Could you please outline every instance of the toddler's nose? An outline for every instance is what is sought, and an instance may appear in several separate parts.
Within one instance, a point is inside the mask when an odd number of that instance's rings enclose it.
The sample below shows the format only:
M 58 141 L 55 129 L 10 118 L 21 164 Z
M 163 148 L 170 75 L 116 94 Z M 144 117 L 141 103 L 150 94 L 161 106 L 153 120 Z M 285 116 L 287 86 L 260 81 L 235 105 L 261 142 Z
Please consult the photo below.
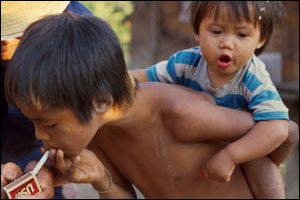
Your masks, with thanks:
M 224 48 L 228 49 L 233 50 L 234 46 L 234 42 L 232 37 L 230 36 L 226 36 L 228 37 L 224 37 L 222 41 L 220 43 L 220 48 L 224 49 L 222 48 Z

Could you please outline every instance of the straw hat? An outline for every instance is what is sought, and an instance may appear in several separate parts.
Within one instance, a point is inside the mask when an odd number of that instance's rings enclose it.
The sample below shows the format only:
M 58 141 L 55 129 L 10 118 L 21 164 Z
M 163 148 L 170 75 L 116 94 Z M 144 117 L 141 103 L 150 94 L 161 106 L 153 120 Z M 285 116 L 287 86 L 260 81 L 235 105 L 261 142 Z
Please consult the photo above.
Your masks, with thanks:
M 26 28 L 33 22 L 47 15 L 58 14 L 63 12 L 66 8 L 70 1 L 1 1 L 1 41 L 10 39 L 22 36 Z

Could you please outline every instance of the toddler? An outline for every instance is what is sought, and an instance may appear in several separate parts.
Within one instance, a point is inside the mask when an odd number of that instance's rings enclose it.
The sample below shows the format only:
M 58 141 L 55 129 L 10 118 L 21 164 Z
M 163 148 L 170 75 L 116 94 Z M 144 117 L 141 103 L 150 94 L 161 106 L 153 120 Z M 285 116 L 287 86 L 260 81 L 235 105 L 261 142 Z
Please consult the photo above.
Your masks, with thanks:
M 268 157 L 260 158 L 269 154 L 275 163 L 279 165 L 295 147 L 297 140 L 289 144 L 290 148 L 280 148 L 274 151 L 280 145 L 284 142 L 289 134 L 298 135 L 297 131 L 288 131 L 289 123 L 288 109 L 283 103 L 267 71 L 263 62 L 256 57 L 263 51 L 275 27 L 283 23 L 285 16 L 285 11 L 281 2 L 268 1 L 264 2 L 258 1 L 249 2 L 245 1 L 215 1 L 211 2 L 205 1 L 191 2 L 190 9 L 190 17 L 193 30 L 200 46 L 177 52 L 167 61 L 163 61 L 146 69 L 147 78 L 144 70 L 131 71 L 141 82 L 146 80 L 179 84 L 197 90 L 207 92 L 214 98 L 218 105 L 240 110 L 251 111 L 256 122 L 255 126 L 245 136 L 234 142 L 229 144 L 215 155 L 208 163 L 204 174 L 211 179 L 228 182 L 236 164 L 245 163 L 244 168 L 250 185 L 257 198 L 284 197 L 283 186 L 279 189 L 272 189 L 264 183 L 260 183 L 261 177 L 276 176 L 280 178 L 280 172 L 260 172 L 254 162 L 265 163 L 271 162 Z M 261 159 L 246 163 L 257 158 Z

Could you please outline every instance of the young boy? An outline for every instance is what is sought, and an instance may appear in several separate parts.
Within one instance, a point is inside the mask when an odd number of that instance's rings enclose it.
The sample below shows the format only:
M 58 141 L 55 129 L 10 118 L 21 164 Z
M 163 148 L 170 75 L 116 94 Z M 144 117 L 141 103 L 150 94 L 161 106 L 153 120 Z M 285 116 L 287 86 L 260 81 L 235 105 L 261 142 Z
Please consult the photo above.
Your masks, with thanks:
M 254 2 L 241 1 L 237 2 L 228 1 L 218 2 L 197 1 L 190 4 L 190 15 L 192 27 L 200 46 L 177 52 L 167 61 L 161 62 L 144 70 L 131 71 L 140 81 L 154 81 L 180 84 L 190 88 L 208 93 L 216 100 L 217 104 L 226 107 L 253 112 L 256 125 L 243 137 L 227 146 L 214 156 L 207 164 L 207 176 L 212 179 L 228 182 L 235 165 L 261 157 L 270 153 L 271 158 L 278 165 L 289 155 L 297 143 L 298 133 L 297 127 L 289 130 L 290 138 L 295 138 L 294 141 L 287 140 L 281 147 L 274 151 L 285 139 L 288 132 L 288 110 L 283 103 L 263 64 L 254 54 L 259 55 L 263 50 L 273 31 L 283 20 L 285 16 L 284 8 L 281 2 L 268 1 Z M 274 175 L 258 171 L 259 162 L 268 162 L 268 157 L 256 161 L 257 165 L 250 163 L 244 165 L 248 179 L 257 198 L 283 197 L 280 191 L 273 191 L 265 183 L 258 184 L 262 177 Z
M 209 180 L 201 177 L 199 171 L 204 170 L 207 161 L 227 144 L 241 137 L 252 128 L 254 122 L 251 114 L 215 105 L 209 95 L 179 86 L 156 83 L 146 83 L 138 84 L 127 72 L 122 52 L 117 38 L 109 26 L 101 20 L 92 16 L 76 16 L 67 12 L 60 15 L 47 17 L 36 22 L 28 27 L 15 53 L 5 78 L 5 89 L 8 102 L 17 104 L 22 111 L 34 124 L 37 138 L 43 141 L 45 149 L 51 149 L 50 162 L 62 171 L 70 181 L 91 183 L 102 198 L 130 198 L 135 197 L 131 183 L 138 188 L 146 198 L 254 198 L 241 169 L 238 165 L 227 184 Z M 260 165 L 265 170 L 277 170 L 276 166 Z M 277 181 L 278 177 L 267 177 L 267 182 Z M 63 176 L 58 183 L 56 179 L 56 185 L 66 182 Z M 239 126 L 235 125 L 239 120 Z

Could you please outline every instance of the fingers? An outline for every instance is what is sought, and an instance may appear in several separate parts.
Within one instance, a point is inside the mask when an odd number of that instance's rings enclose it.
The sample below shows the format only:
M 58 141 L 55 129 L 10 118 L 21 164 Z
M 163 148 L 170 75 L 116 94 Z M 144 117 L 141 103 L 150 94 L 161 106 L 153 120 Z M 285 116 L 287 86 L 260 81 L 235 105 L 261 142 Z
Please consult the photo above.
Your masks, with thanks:
M 71 171 L 69 172 L 74 172 L 74 171 L 77 167 L 79 164 L 81 160 L 81 157 L 79 156 L 77 156 L 74 161 L 73 161 L 71 166 L 69 170 Z
M 54 194 L 54 191 L 52 187 L 52 190 L 48 189 L 45 190 L 41 192 L 34 195 L 21 195 L 14 198 L 16 199 L 49 199 L 53 198 Z
M 76 172 L 77 168 L 78 169 L 77 167 L 79 166 L 81 159 L 81 157 L 79 156 L 77 156 L 72 163 L 72 164 L 68 171 L 67 177 L 70 182 L 80 182 L 76 179 L 78 178 Z
M 44 154 L 46 151 L 44 147 L 41 147 L 40 149 L 42 154 Z
M 5 165 L 3 164 L 1 164 L 1 199 L 4 199 L 5 197 L 4 191 L 2 187 L 5 187 L 3 186 L 7 185 L 8 182 L 7 181 L 4 177 L 3 175 L 2 177 L 2 171 Z
M 20 195 L 14 198 L 15 199 L 32 199 L 32 196 L 30 195 Z
M 68 164 L 66 163 L 64 157 L 64 153 L 63 151 L 59 149 L 60 150 L 57 150 L 56 160 L 56 164 L 59 169 L 66 169 L 67 167 L 66 165 Z M 69 165 L 68 168 L 70 167 Z
M 1 173 L 2 175 L 2 171 L 5 165 L 6 164 L 1 164 Z
M 26 165 L 26 166 L 24 170 L 24 174 L 30 172 L 28 171 L 32 171 L 37 164 L 39 162 L 35 160 L 31 161 Z
M 6 183 L 8 183 L 6 179 L 1 175 L 1 199 L 4 199 L 5 197 L 5 193 L 3 189 L 4 186 L 8 184 Z
M 1 199 L 2 199 L 6 198 L 5 193 L 3 189 L 3 187 L 12 181 L 18 178 L 22 175 L 22 169 L 21 171 L 20 167 L 13 163 L 10 162 L 4 165 L 1 165 Z
M 64 156 L 64 152 L 61 150 L 51 149 L 50 152 L 49 160 L 50 160 L 51 165 L 59 169 L 64 169 L 65 167 Z
M 200 176 L 204 178 L 209 179 L 215 181 L 229 183 L 230 181 L 231 176 L 226 176 L 223 174 L 224 175 L 219 174 L 215 174 L 206 169 L 207 170 L 203 170 L 205 171 L 200 172 Z
M 9 182 L 10 182 L 18 178 L 23 174 L 21 168 L 15 164 L 10 162 L 8 163 L 3 167 L 1 175 Z
M 55 167 L 56 167 L 56 150 L 54 149 L 50 149 L 50 151 L 49 160 L 52 166 Z
M 49 188 L 43 191 L 32 196 L 31 195 L 31 199 L 52 199 L 54 195 L 54 189 L 52 186 L 52 189 Z
M 54 196 L 53 179 L 51 171 L 45 166 L 43 166 L 40 170 L 37 176 L 37 178 L 39 181 L 42 191 L 42 192 L 37 194 L 33 196 L 27 196 L 24 195 L 16 197 L 19 199 L 42 199 L 51 198 Z M 6 198 L 3 188 L 4 186 L 18 178 L 23 174 L 20 168 L 16 164 L 12 163 L 7 163 L 6 165 L 2 165 L 1 168 L 2 173 L 1 174 L 1 199 Z M 26 173 L 33 170 L 35 166 L 36 166 L 38 162 L 36 161 L 32 161 L 27 164 L 27 165 L 24 171 L 24 173 Z
M 45 166 L 43 166 L 40 170 L 37 176 L 37 178 L 40 184 L 42 191 L 47 190 L 53 190 L 53 182 L 54 182 L 51 170 L 50 170 Z
M 70 159 L 66 158 L 65 158 L 63 150 L 59 149 L 58 150 L 52 149 L 51 148 L 50 153 L 49 160 L 52 166 L 60 171 L 62 174 L 66 175 L 67 173 L 67 172 L 72 165 L 72 161 Z
M 37 178 L 39 182 L 42 189 L 43 191 L 48 185 L 52 187 L 53 187 L 53 180 L 52 173 L 50 169 L 49 170 L 45 164 L 39 171 L 37 175 Z M 30 161 L 27 165 L 24 171 L 24 173 L 29 173 L 27 172 L 32 171 L 37 164 L 39 162 L 35 161 Z M 45 185 L 44 186 L 44 187 L 41 186 Z
M 62 150 L 58 149 L 59 150 L 52 149 L 50 150 L 50 154 L 49 158 L 50 162 L 52 165 L 53 166 L 60 169 L 64 169 L 65 167 L 65 163 L 66 165 L 64 158 L 64 152 Z
M 1 175 L 1 187 L 2 187 L 6 185 L 7 185 L 8 181 L 4 178 L 5 177 Z
M 39 183 L 42 190 L 43 191 L 34 195 L 22 195 L 15 198 L 18 199 L 51 199 L 54 195 L 53 178 L 51 170 L 50 170 L 44 165 L 39 171 L 37 175 L 37 178 Z M 38 161 L 30 161 L 27 165 L 24 171 L 24 173 L 26 173 L 33 170 L 36 165 L 37 165 Z

